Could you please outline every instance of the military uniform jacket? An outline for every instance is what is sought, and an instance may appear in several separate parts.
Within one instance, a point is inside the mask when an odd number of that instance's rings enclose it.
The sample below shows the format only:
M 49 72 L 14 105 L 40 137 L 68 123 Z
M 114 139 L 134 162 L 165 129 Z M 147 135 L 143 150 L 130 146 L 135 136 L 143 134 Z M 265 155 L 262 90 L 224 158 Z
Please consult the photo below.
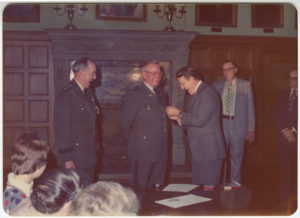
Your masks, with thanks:
M 84 94 L 76 82 L 77 81 L 72 80 L 67 88 L 63 89 L 58 95 L 56 99 L 54 111 L 54 127 L 56 150 L 56 154 L 59 166 L 64 166 L 65 161 L 74 161 L 77 168 L 82 169 L 92 167 L 96 165 L 97 157 L 96 152 L 98 144 L 96 134 L 96 121 L 97 109 L 94 98 L 92 96 L 90 90 L 87 90 L 87 95 Z
M 167 132 L 167 117 L 165 112 L 166 102 L 166 96 L 161 89 L 157 89 L 156 96 L 143 82 L 140 86 L 131 91 L 126 95 L 124 105 L 121 116 L 121 127 L 124 135 L 128 140 L 128 156 L 131 160 L 146 161 L 162 161 L 167 159 L 167 143 L 168 137 Z

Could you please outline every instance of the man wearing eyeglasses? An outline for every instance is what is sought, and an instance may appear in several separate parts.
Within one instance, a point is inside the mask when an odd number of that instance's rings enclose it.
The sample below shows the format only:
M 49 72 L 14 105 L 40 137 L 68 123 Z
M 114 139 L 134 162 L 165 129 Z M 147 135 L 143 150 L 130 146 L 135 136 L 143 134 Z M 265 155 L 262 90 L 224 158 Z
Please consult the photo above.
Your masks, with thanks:
M 167 127 L 167 119 L 165 111 L 166 103 L 166 96 L 162 90 L 158 88 L 161 80 L 161 75 L 160 66 L 155 62 L 148 62 L 142 69 L 142 75 L 143 81 L 140 86 L 128 92 L 125 98 L 123 109 L 121 115 L 121 128 L 126 139 L 128 139 L 128 157 L 131 162 L 131 182 L 135 189 L 143 194 L 146 192 L 153 190 L 158 191 L 159 187 L 163 185 L 165 176 L 167 157 L 168 132 Z
M 277 133 L 278 147 L 280 162 L 280 174 L 279 197 L 279 203 L 287 200 L 293 194 L 297 199 L 297 110 L 298 112 L 297 103 L 298 75 L 297 70 L 292 70 L 289 75 L 289 89 L 284 90 L 278 95 L 277 102 L 275 106 L 275 118 L 274 118 L 277 128 Z
M 225 183 L 233 188 L 237 188 L 241 187 L 241 171 L 244 153 L 244 149 L 245 141 L 247 140 L 249 144 L 253 143 L 255 138 L 255 116 L 253 92 L 250 82 L 236 77 L 239 70 L 237 64 L 232 60 L 228 60 L 223 63 L 222 68 L 224 79 L 213 84 L 213 87 L 217 90 L 221 97 L 222 101 L 222 123 L 227 152 L 227 159 L 225 163 L 224 182 Z M 227 178 L 227 174 L 229 174 L 229 178 Z

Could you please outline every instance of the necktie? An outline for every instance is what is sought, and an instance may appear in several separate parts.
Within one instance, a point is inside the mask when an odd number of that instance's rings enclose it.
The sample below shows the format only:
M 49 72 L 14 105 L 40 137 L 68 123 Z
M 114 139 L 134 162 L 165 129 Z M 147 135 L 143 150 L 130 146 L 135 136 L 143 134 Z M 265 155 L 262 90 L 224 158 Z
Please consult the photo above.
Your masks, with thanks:
M 90 100 L 89 94 L 87 89 L 84 89 L 84 93 L 88 100 Z
M 291 111 L 292 110 L 294 105 L 297 98 L 297 90 L 293 89 L 292 90 L 292 91 L 290 95 L 289 107 L 289 111 Z
M 225 103 L 226 108 L 225 110 L 227 115 L 233 115 L 232 111 L 233 97 L 233 87 L 231 83 L 228 83 L 227 93 Z

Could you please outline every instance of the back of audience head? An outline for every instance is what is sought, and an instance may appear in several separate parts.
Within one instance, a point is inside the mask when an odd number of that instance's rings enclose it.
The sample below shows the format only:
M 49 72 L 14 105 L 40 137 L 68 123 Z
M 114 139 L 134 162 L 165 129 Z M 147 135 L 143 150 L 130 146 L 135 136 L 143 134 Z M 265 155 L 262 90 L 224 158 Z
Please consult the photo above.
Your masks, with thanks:
M 19 175 L 30 174 L 36 173 L 36 171 L 40 171 L 35 178 L 39 176 L 43 172 L 46 167 L 47 161 L 47 156 L 49 151 L 49 147 L 46 142 L 41 140 L 37 133 L 28 131 L 19 136 L 15 145 L 12 150 L 11 161 L 11 165 L 12 171 L 15 175 Z
M 33 207 L 39 212 L 43 214 L 53 214 L 61 211 L 68 208 L 70 202 L 76 194 L 80 189 L 80 179 L 78 175 L 75 171 L 67 169 L 49 169 L 44 172 L 41 176 L 34 181 L 32 192 L 30 196 L 30 200 Z M 65 215 L 68 212 L 64 212 Z
M 108 181 L 99 181 L 99 182 L 89 185 L 79 192 L 71 203 L 69 210 L 69 215 L 78 216 L 97 216 L 124 215 L 122 216 L 136 215 L 139 209 L 140 205 L 138 199 L 136 195 L 132 189 L 123 187 L 119 183 Z

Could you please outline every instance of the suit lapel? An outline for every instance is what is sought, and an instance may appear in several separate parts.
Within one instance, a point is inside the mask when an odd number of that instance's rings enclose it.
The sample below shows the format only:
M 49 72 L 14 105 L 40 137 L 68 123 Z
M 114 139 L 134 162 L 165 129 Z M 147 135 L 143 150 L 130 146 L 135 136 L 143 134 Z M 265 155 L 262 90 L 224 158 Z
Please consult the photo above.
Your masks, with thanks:
M 192 108 L 194 103 L 198 97 L 200 95 L 201 95 L 202 90 L 205 89 L 206 85 L 205 82 L 202 81 L 202 82 L 198 88 L 196 92 L 193 96 L 190 97 L 188 105 L 188 108 Z

